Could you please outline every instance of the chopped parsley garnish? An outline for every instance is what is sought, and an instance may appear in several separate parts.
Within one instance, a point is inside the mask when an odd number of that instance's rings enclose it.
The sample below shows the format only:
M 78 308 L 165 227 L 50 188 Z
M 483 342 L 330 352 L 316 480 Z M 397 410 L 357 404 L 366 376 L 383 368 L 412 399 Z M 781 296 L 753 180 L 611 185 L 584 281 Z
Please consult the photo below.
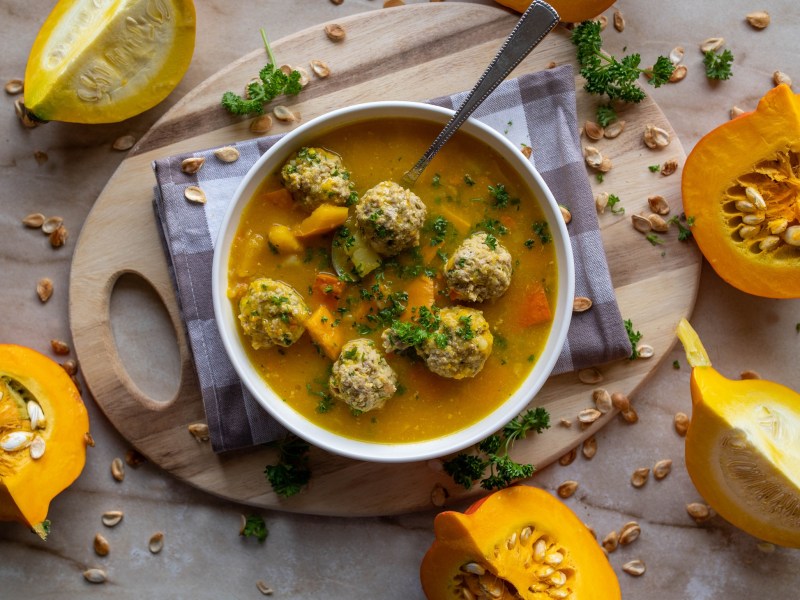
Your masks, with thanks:
M 728 48 L 719 53 L 711 50 L 704 53 L 704 64 L 707 78 L 714 80 L 728 80 L 732 75 L 732 70 L 731 68 L 734 58 L 732 53 Z
M 597 181 L 601 184 L 604 180 L 604 175 L 602 172 L 598 172 L 595 176 Z
M 496 250 L 497 246 L 497 240 L 492 234 L 488 233 L 485 238 L 485 242 L 488 247 L 493 250 Z
M 621 201 L 619 197 L 614 194 L 610 194 L 608 198 L 608 206 L 613 214 L 620 215 L 625 213 L 625 207 L 616 205 Z
M 680 369 L 680 364 L 679 360 L 674 360 L 672 364 L 673 369 L 677 369 L 676 370 Z
M 524 243 L 524 245 L 526 248 L 530 250 L 531 249 L 535 246 L 535 241 L 532 239 L 527 239 Z
M 443 243 L 446 235 L 449 224 L 447 219 L 440 215 L 434 219 L 430 227 L 434 235 L 431 237 L 430 244 L 432 247 Z
M 552 237 L 549 231 L 549 227 L 547 221 L 540 221 L 532 223 L 532 228 L 533 232 L 537 235 L 541 243 L 544 244 L 550 243 L 552 241 Z
M 240 532 L 240 535 L 246 537 L 255 537 L 259 542 L 263 543 L 266 539 L 268 535 L 268 530 L 264 518 L 259 515 L 249 515 L 245 517 L 245 522 Z
M 519 199 L 511 198 L 511 197 L 505 188 L 504 184 L 499 183 L 494 186 L 487 186 L 490 194 L 494 200 L 494 206 L 497 208 L 505 208 L 512 204 L 519 204 Z
M 634 330 L 632 322 L 629 318 L 628 320 L 624 320 L 624 324 L 626 331 L 632 347 L 632 351 L 629 359 L 633 360 L 639 357 L 639 353 L 637 345 L 643 336 L 641 332 Z
M 464 315 L 459 318 L 460 326 L 456 330 L 456 334 L 465 341 L 469 341 L 475 337 L 475 331 L 471 328 L 471 323 L 472 315 Z
M 268 446 L 279 448 L 279 458 L 277 464 L 265 466 L 265 474 L 274 492 L 279 496 L 286 497 L 297 494 L 310 480 L 311 472 L 308 466 L 308 455 L 310 448 L 309 444 L 296 436 L 290 435 L 283 439 L 268 443 Z
M 692 236 L 692 232 L 690 228 L 694 225 L 694 217 L 683 217 L 686 223 L 686 227 L 681 223 L 681 219 L 677 214 L 667 221 L 670 224 L 675 224 L 678 228 L 678 241 L 688 241 Z
M 646 236 L 647 241 L 649 241 L 653 246 L 659 245 L 664 243 L 664 241 L 661 237 L 654 233 L 648 233 Z
M 436 188 L 440 187 L 441 185 L 441 177 L 439 173 L 435 173 L 432 178 L 432 182 L 431 185 Z
M 606 127 L 618 119 L 615 111 L 611 105 L 601 105 L 597 107 L 596 115 L 598 124 L 603 127 Z M 597 173 L 598 181 L 602 182 L 603 173 Z
M 488 217 L 474 225 L 476 229 L 485 231 L 488 233 L 498 235 L 507 235 L 510 230 L 498 220 Z
M 653 165 L 649 165 L 648 168 L 651 172 L 655 173 L 660 171 L 661 167 L 661 165 L 659 164 L 655 164 Z
M 471 186 L 475 185 L 475 182 L 469 174 L 465 174 L 463 179 L 465 183 L 469 186 Z

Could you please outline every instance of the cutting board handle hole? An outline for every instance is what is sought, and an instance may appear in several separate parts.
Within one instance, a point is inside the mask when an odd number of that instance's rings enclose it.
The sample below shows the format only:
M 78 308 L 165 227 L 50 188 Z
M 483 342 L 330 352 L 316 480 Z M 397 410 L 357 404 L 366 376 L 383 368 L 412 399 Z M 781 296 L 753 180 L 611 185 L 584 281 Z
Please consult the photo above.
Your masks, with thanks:
M 116 371 L 122 376 L 127 387 L 148 407 L 156 410 L 164 408 L 177 397 L 181 380 L 181 356 L 175 328 L 162 298 L 146 278 L 135 272 L 125 272 L 120 274 L 112 284 L 109 306 L 109 322 L 117 354 L 110 360 L 118 362 Z

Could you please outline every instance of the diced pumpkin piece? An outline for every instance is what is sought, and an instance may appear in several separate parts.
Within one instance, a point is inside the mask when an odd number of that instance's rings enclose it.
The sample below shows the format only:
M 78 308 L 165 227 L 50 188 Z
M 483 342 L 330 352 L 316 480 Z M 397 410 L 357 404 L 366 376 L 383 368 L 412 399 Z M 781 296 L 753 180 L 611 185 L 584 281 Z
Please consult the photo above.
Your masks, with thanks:
M 400 320 L 405 321 L 409 321 L 417 314 L 420 307 L 424 306 L 429 308 L 435 304 L 435 297 L 434 280 L 426 275 L 422 275 L 410 281 L 406 288 L 406 291 L 408 295 L 407 308 L 401 315 Z
M 331 310 L 335 310 L 338 299 L 343 295 L 347 284 L 335 275 L 330 273 L 318 273 L 312 285 L 312 295 L 319 303 L 324 304 Z
M 242 259 L 236 264 L 236 275 L 239 277 L 249 277 L 256 274 L 260 264 L 257 256 L 265 250 L 267 241 L 263 235 L 248 231 L 245 236 L 244 247 L 242 253 Z
M 520 326 L 527 327 L 551 321 L 552 319 L 552 314 L 545 290 L 541 284 L 535 283 L 527 289 L 520 307 L 521 311 L 519 320 Z
M 279 189 L 261 194 L 258 199 L 265 203 L 274 205 L 277 207 L 289 209 L 293 206 L 293 198 L 290 192 L 284 188 L 279 188 Z
M 346 207 L 323 204 L 318 207 L 307 217 L 296 226 L 294 230 L 294 235 L 301 238 L 319 235 L 330 232 L 339 227 L 346 221 L 350 210 Z
M 345 342 L 344 336 L 341 327 L 334 326 L 335 319 L 328 307 L 320 304 L 305 323 L 306 330 L 313 341 L 331 360 L 336 360 Z
M 291 229 L 287 226 L 279 224 L 275 224 L 270 227 L 268 234 L 269 243 L 282 254 L 290 253 L 298 253 L 303 251 L 304 247 L 294 234 Z

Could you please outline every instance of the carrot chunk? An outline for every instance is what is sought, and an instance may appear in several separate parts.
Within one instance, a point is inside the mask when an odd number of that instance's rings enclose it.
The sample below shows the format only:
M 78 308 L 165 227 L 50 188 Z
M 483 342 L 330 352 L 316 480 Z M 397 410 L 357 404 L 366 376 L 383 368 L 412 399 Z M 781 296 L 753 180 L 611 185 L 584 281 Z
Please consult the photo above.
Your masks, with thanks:
M 519 322 L 521 326 L 526 327 L 551 321 L 552 315 L 548 299 L 545 291 L 541 284 L 537 283 L 532 285 L 526 290 L 521 307 Z

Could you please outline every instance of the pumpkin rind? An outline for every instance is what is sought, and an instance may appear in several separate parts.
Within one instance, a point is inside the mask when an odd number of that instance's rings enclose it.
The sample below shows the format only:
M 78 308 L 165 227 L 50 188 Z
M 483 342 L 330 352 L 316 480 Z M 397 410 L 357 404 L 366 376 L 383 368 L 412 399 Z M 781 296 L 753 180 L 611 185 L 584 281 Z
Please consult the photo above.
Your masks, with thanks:
M 62 367 L 47 357 L 31 349 L 14 345 L 0 345 L 0 388 L 4 392 L 0 400 L 0 410 L 5 418 L 0 423 L 0 430 L 4 435 L 11 431 L 30 431 L 30 424 L 24 411 L 20 410 L 18 419 L 12 418 L 15 408 L 7 383 L 11 381 L 24 387 L 42 408 L 46 421 L 44 426 L 34 431 L 45 441 L 45 453 L 39 458 L 34 460 L 26 449 L 7 453 L 0 449 L 0 520 L 16 520 L 31 526 L 42 536 L 41 524 L 45 521 L 50 501 L 73 482 L 81 472 L 85 464 L 86 436 L 89 430 L 88 415 L 76 386 Z
M 566 505 L 546 491 L 528 486 L 518 485 L 493 493 L 475 504 L 464 513 L 449 511 L 439 513 L 434 522 L 436 539 L 422 561 L 420 572 L 422 586 L 428 600 L 454 600 L 462 597 L 463 587 L 475 584 L 473 578 L 479 576 L 469 572 L 473 564 L 485 570 L 484 580 L 505 588 L 505 598 L 521 598 L 528 600 L 550 598 L 546 591 L 530 589 L 534 584 L 548 585 L 551 590 L 561 589 L 571 591 L 567 598 L 574 600 L 614 600 L 622 598 L 617 578 L 595 539 L 586 527 Z M 536 570 L 549 566 L 534 557 L 534 547 L 539 539 L 545 540 L 548 554 L 559 552 L 562 560 L 551 569 L 564 574 L 564 584 L 551 585 L 535 576 Z
M 188 68 L 194 50 L 196 19 L 193 0 L 111 0 L 98 8 L 93 0 L 59 0 L 39 32 L 30 53 L 25 75 L 25 109 L 38 120 L 89 123 L 117 122 L 139 114 L 161 102 L 178 84 Z
M 615 0 L 546 0 L 558 13 L 561 21 L 575 23 L 591 19 L 599 15 L 613 4 Z M 500 4 L 522 13 L 530 6 L 532 0 L 495 0 Z
M 699 141 L 685 161 L 682 178 L 683 205 L 686 216 L 694 219 L 692 233 L 703 255 L 719 276 L 736 288 L 750 294 L 773 298 L 800 298 L 800 246 L 785 242 L 783 237 L 794 231 L 800 236 L 800 96 L 793 94 L 788 86 L 780 85 L 767 92 L 754 112 L 747 113 L 714 129 Z M 748 188 L 758 192 L 765 205 L 763 210 L 757 207 Z

